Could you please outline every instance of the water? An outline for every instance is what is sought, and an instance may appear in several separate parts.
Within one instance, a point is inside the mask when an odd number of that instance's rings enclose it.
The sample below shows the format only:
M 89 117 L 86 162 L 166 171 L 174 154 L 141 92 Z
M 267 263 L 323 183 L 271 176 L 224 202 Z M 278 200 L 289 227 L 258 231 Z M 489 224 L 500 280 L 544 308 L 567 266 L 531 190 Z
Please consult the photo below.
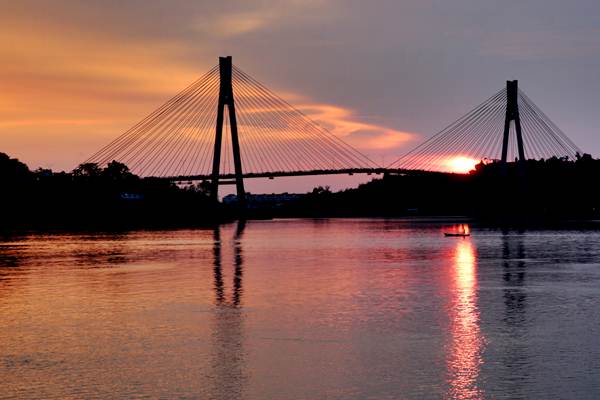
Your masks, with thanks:
M 128 398 L 239 399 L 520 399 L 591 399 L 600 396 L 600 231 L 498 231 L 473 228 L 471 238 L 444 238 L 442 232 L 453 224 L 375 220 L 283 220 L 247 222 L 246 226 L 228 225 L 218 230 L 143 231 L 114 234 L 39 234 L 5 237 L 0 242 L 0 399 Z

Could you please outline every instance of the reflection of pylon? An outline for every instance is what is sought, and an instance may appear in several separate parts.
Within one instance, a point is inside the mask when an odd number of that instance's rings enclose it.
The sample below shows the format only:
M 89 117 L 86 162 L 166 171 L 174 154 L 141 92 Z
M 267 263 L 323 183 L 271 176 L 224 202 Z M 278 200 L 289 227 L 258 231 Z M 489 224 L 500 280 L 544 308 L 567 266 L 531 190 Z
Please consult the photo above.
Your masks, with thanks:
M 513 81 L 507 81 L 507 101 L 505 123 L 502 150 L 501 161 L 506 163 L 507 159 L 509 138 L 510 126 L 511 121 L 514 121 L 519 158 L 520 162 L 525 160 L 524 149 L 518 103 L 518 80 Z
M 245 192 L 243 180 L 239 141 L 238 136 L 232 81 L 232 57 L 219 57 L 220 81 L 220 87 L 216 128 L 212 174 L 212 187 L 211 194 L 217 200 L 219 181 L 221 152 L 222 137 L 224 114 L 224 107 L 227 106 L 229 118 L 231 134 L 231 140 L 233 155 L 235 174 L 235 181 L 237 192 L 238 203 L 241 207 L 245 205 Z M 233 182 L 225 181 L 220 184 L 228 184 Z

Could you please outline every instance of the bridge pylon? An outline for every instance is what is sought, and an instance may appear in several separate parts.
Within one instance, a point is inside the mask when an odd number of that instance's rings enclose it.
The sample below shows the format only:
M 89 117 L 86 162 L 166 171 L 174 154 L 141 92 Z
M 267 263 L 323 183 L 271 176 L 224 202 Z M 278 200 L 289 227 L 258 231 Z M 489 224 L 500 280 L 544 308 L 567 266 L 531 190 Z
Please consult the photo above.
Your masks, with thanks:
M 505 122 L 502 146 L 501 161 L 506 164 L 507 160 L 508 148 L 509 143 L 510 125 L 514 120 L 518 152 L 519 157 L 519 161 L 526 161 L 525 157 L 522 133 L 518 102 L 518 83 L 517 79 L 512 81 L 507 81 L 507 100 Z
M 238 203 L 241 207 L 245 207 L 246 202 L 239 142 L 232 81 L 232 56 L 219 57 L 219 65 L 220 81 L 214 149 L 213 162 L 211 178 L 211 195 L 216 201 L 218 198 L 218 188 L 221 183 L 225 184 L 230 182 L 220 182 L 219 178 L 220 174 L 221 153 L 223 132 L 224 114 L 224 107 L 228 106 L 228 112 L 231 136 L 231 141 L 233 156 L 236 186 Z

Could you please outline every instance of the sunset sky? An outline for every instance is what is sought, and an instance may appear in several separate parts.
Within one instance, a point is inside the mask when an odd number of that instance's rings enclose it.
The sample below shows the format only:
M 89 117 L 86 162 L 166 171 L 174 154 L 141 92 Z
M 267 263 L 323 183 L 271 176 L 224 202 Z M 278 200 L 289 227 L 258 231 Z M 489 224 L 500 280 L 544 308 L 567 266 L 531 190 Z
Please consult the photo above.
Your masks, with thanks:
M 389 164 L 420 141 L 444 127 L 501 88 L 507 79 L 519 79 L 522 89 L 584 150 L 598 156 L 600 144 L 595 135 L 600 122 L 597 94 L 600 90 L 600 4 L 595 0 L 480 1 L 476 0 L 435 1 L 419 0 L 362 1 L 322 0 L 242 1 L 127 0 L 111 1 L 24 0 L 0 4 L 0 150 L 35 167 L 70 170 L 217 63 L 219 55 L 233 55 L 234 63 L 327 126 L 378 163 Z

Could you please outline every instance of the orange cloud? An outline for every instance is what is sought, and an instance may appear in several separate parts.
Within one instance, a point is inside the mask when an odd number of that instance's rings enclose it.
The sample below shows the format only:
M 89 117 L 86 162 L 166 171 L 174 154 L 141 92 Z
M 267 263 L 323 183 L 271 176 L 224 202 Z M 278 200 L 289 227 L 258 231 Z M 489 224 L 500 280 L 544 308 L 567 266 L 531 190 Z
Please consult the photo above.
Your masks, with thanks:
M 0 42 L 0 150 L 22 159 L 33 167 L 42 166 L 68 170 L 117 135 L 197 77 L 200 73 L 177 60 L 187 50 L 180 44 L 160 41 L 151 43 L 138 39 L 122 40 L 98 33 L 74 33 L 67 28 L 43 24 L 33 25 L 0 19 L 3 24 Z
M 296 93 L 290 92 L 284 92 L 281 96 L 319 125 L 356 148 L 365 152 L 390 150 L 398 148 L 415 139 L 417 134 L 397 130 L 377 124 L 365 122 L 350 109 L 335 105 L 313 102 Z M 236 97 L 241 101 L 237 103 L 243 105 L 243 112 L 247 114 L 257 114 L 267 118 L 270 113 L 289 111 L 289 106 L 283 102 L 277 100 L 265 103 L 261 96 L 246 83 L 238 80 L 234 80 L 234 89 Z M 303 134 L 295 127 L 290 127 L 290 131 L 295 130 L 294 137 L 299 139 Z
M 294 16 L 297 24 L 299 20 L 319 20 L 327 17 L 332 14 L 332 5 L 328 1 L 320 0 L 288 0 L 269 4 L 251 3 L 251 6 L 246 5 L 247 9 L 243 11 L 232 11 L 219 15 L 205 15 L 197 19 L 193 29 L 200 32 L 213 34 L 223 37 L 233 37 L 256 32 L 267 29 L 282 23 L 282 21 L 290 22 L 289 16 Z
M 415 134 L 396 130 L 379 125 L 360 121 L 353 111 L 339 106 L 311 103 L 313 104 L 301 104 L 298 108 L 302 110 L 313 119 L 335 134 L 342 138 L 350 144 L 357 148 L 365 150 L 381 150 L 397 148 L 415 139 Z

